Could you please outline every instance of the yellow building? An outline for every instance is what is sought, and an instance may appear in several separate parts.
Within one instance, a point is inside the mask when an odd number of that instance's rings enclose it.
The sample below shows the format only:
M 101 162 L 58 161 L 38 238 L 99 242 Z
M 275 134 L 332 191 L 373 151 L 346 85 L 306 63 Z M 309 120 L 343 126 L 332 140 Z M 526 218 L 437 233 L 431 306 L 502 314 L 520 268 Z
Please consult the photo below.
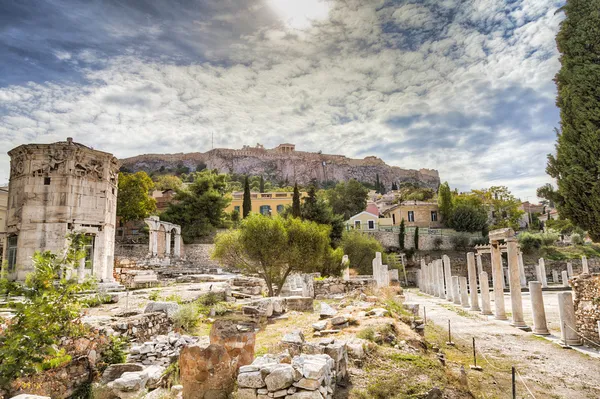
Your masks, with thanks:
M 251 195 L 251 212 L 274 216 L 281 214 L 287 205 L 291 206 L 293 201 L 293 192 L 279 192 L 257 193 L 252 192 Z M 230 205 L 224 210 L 229 213 L 236 209 L 242 215 L 243 199 L 243 192 L 235 192 L 231 194 L 232 199 Z M 301 192 L 300 194 L 301 200 L 307 196 L 307 192 Z
M 383 212 L 384 216 L 392 219 L 392 223 L 394 226 L 399 225 L 404 218 L 406 228 L 407 227 L 420 227 L 433 228 L 435 229 L 443 227 L 443 221 L 440 214 L 438 204 L 434 202 L 412 201 L 405 201 L 388 209 Z
M 360 213 L 353 216 L 346 222 L 346 226 L 347 230 L 354 229 L 354 230 L 365 231 L 377 230 L 381 227 L 392 227 L 392 218 L 381 218 L 377 215 L 367 211 L 364 211 Z
M 0 257 L 3 252 L 4 240 L 6 236 L 6 222 L 7 216 L 8 194 L 8 187 L 0 187 Z

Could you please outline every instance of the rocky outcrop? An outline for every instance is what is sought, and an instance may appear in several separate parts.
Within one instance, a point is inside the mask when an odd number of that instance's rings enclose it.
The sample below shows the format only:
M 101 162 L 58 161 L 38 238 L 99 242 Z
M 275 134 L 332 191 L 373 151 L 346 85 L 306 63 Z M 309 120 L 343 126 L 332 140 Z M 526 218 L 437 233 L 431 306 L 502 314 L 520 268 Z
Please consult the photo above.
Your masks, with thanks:
M 132 171 L 144 170 L 148 172 L 173 169 L 182 166 L 195 170 L 198 164 L 203 163 L 210 169 L 216 169 L 222 172 L 255 175 L 261 175 L 273 181 L 287 181 L 292 183 L 307 184 L 313 179 L 320 181 L 346 181 L 352 179 L 367 182 L 375 182 L 377 174 L 386 186 L 391 187 L 392 182 L 405 183 L 413 183 L 420 186 L 436 189 L 441 184 L 438 171 L 429 169 L 411 170 L 387 165 L 383 160 L 372 156 L 361 159 L 353 159 L 340 155 L 332 155 L 299 151 L 281 152 L 276 149 L 246 148 L 241 150 L 225 149 L 215 149 L 205 153 L 155 154 L 142 155 L 122 160 L 122 166 Z

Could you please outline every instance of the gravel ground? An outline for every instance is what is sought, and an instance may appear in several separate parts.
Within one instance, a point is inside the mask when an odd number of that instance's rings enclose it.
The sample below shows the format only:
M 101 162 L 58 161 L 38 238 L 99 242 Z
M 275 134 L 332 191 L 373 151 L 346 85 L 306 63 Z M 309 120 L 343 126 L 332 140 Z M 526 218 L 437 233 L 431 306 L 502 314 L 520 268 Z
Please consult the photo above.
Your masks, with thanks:
M 413 290 L 406 293 L 406 301 L 420 304 L 422 316 L 422 306 L 426 307 L 428 321 L 445 328 L 451 320 L 453 334 L 458 340 L 468 344 L 473 336 L 476 336 L 478 349 L 494 364 L 494 359 L 514 362 L 536 398 L 568 398 L 573 399 L 586 398 L 600 398 L 600 358 L 597 351 L 587 348 L 588 355 L 581 351 L 564 349 L 555 343 L 510 326 L 509 322 L 498 321 L 490 317 L 483 316 L 478 312 L 464 312 L 459 306 L 454 310 L 447 308 L 455 306 L 446 301 L 417 293 Z M 550 329 L 553 335 L 550 339 L 556 341 L 559 335 L 557 300 L 556 292 L 544 293 L 545 306 Z M 524 293 L 523 303 L 526 322 L 531 323 L 531 305 L 528 293 Z M 510 313 L 510 295 L 505 295 L 506 309 Z M 483 367 L 492 367 L 483 363 Z M 510 391 L 505 397 L 510 397 Z M 521 384 L 520 389 L 525 390 Z

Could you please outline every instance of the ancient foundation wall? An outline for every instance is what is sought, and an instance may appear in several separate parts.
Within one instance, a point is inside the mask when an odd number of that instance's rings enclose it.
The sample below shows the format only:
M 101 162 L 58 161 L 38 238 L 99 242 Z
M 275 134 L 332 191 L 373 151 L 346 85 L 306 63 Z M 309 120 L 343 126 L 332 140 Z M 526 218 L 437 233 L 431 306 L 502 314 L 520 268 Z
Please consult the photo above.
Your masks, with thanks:
M 314 281 L 314 287 L 315 297 L 332 295 L 363 291 L 374 285 L 374 279 L 352 279 L 347 281 L 340 278 L 329 277 L 329 278 Z
M 599 327 L 598 323 L 600 320 L 600 272 L 595 274 L 579 276 L 573 279 L 571 284 L 574 292 L 574 301 L 577 329 L 578 333 L 587 339 L 600 345 Z

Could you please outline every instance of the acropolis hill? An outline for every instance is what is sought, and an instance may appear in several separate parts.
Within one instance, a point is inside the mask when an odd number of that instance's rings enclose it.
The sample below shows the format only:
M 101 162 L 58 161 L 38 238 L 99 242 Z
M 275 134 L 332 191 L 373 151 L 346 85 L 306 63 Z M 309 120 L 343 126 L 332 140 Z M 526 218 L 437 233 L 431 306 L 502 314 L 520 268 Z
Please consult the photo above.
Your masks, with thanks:
M 412 170 L 388 165 L 382 160 L 374 156 L 369 156 L 362 159 L 352 159 L 342 155 L 333 155 L 300 151 L 295 151 L 295 144 L 281 144 L 273 149 L 267 149 L 258 143 L 255 147 L 245 146 L 241 149 L 214 149 L 205 153 L 147 154 L 129 158 L 122 160 L 122 164 L 127 170 L 152 172 L 184 165 L 193 171 L 199 163 L 205 163 L 207 168 L 216 169 L 221 172 L 254 175 L 261 175 L 272 181 L 287 181 L 291 183 L 307 184 L 313 179 L 320 181 L 345 181 L 353 179 L 364 182 L 375 182 L 377 173 L 382 182 L 390 187 L 393 182 L 402 183 L 406 182 L 435 189 L 439 186 L 440 181 L 438 170 L 426 169 Z

